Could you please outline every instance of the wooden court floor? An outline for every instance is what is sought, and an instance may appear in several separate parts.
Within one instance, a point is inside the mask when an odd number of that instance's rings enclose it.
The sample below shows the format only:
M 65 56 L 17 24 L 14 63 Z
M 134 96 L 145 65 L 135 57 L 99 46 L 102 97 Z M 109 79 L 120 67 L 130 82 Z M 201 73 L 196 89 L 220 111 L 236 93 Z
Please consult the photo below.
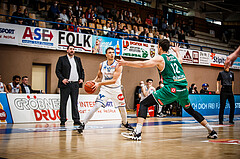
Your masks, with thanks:
M 144 127 L 143 128 L 142 141 L 134 141 L 123 138 L 120 134 L 126 130 L 120 127 L 120 121 L 91 121 L 86 127 L 86 129 L 83 134 L 78 134 L 75 129 L 72 122 L 67 122 L 66 126 L 61 128 L 58 123 L 21 124 L 0 124 L 0 158 L 26 158 L 37 159 L 54 158 L 73 159 L 77 158 L 84 159 L 92 158 L 96 159 L 135 158 L 139 159 L 143 158 L 156 159 L 165 158 L 191 159 L 195 158 L 214 159 L 240 159 L 240 115 L 235 116 L 235 125 L 228 125 L 227 120 L 224 125 L 218 125 L 217 116 L 207 117 L 207 119 L 217 132 L 219 137 L 218 140 L 209 140 L 206 138 L 207 134 L 207 130 L 203 128 L 191 118 L 148 118 Z M 136 123 L 136 118 L 128 118 L 129 121 L 134 127 Z

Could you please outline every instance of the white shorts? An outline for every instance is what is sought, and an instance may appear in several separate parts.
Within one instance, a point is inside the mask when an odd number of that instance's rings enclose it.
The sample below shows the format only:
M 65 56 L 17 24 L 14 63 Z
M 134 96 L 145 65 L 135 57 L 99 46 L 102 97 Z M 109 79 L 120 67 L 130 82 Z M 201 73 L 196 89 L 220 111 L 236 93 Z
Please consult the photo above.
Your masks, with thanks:
M 121 90 L 121 87 L 117 88 L 107 88 L 103 86 L 102 86 L 98 95 L 95 102 L 97 103 L 97 102 L 101 103 L 101 106 L 104 107 L 117 107 L 115 108 L 121 107 L 125 107 L 126 103 L 125 105 L 125 100 L 123 94 Z

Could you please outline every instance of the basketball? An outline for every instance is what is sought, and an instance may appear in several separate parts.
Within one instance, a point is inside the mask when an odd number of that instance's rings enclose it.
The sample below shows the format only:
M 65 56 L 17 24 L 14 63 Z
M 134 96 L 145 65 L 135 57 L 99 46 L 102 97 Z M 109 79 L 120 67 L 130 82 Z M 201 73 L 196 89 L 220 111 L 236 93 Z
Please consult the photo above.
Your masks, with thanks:
M 94 92 L 92 88 L 95 84 L 95 83 L 91 81 L 87 81 L 84 86 L 84 90 L 89 94 L 91 94 L 95 92 L 95 90 Z

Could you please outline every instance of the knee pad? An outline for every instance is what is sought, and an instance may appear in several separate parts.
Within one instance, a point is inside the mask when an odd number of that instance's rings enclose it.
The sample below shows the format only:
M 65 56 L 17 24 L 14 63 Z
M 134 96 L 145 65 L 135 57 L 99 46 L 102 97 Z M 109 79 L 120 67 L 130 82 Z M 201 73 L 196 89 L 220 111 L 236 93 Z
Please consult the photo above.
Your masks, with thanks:
M 184 107 L 184 109 L 187 113 L 195 118 L 195 120 L 196 120 L 200 123 L 205 119 L 201 114 L 193 109 L 191 105 L 190 107 L 186 109 Z

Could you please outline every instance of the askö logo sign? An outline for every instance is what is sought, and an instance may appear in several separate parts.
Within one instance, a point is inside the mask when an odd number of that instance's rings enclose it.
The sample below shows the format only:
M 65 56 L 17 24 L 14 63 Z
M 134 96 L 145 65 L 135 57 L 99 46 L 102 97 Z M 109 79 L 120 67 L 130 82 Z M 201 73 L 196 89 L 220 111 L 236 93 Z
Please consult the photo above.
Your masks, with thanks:
M 14 107 L 20 111 L 33 111 L 36 121 L 41 121 L 44 119 L 48 121 L 51 120 L 55 120 L 61 118 L 59 117 L 60 99 L 58 98 L 38 98 L 34 95 L 33 97 L 30 97 L 30 95 L 27 95 L 26 98 L 16 98 L 14 101 Z

